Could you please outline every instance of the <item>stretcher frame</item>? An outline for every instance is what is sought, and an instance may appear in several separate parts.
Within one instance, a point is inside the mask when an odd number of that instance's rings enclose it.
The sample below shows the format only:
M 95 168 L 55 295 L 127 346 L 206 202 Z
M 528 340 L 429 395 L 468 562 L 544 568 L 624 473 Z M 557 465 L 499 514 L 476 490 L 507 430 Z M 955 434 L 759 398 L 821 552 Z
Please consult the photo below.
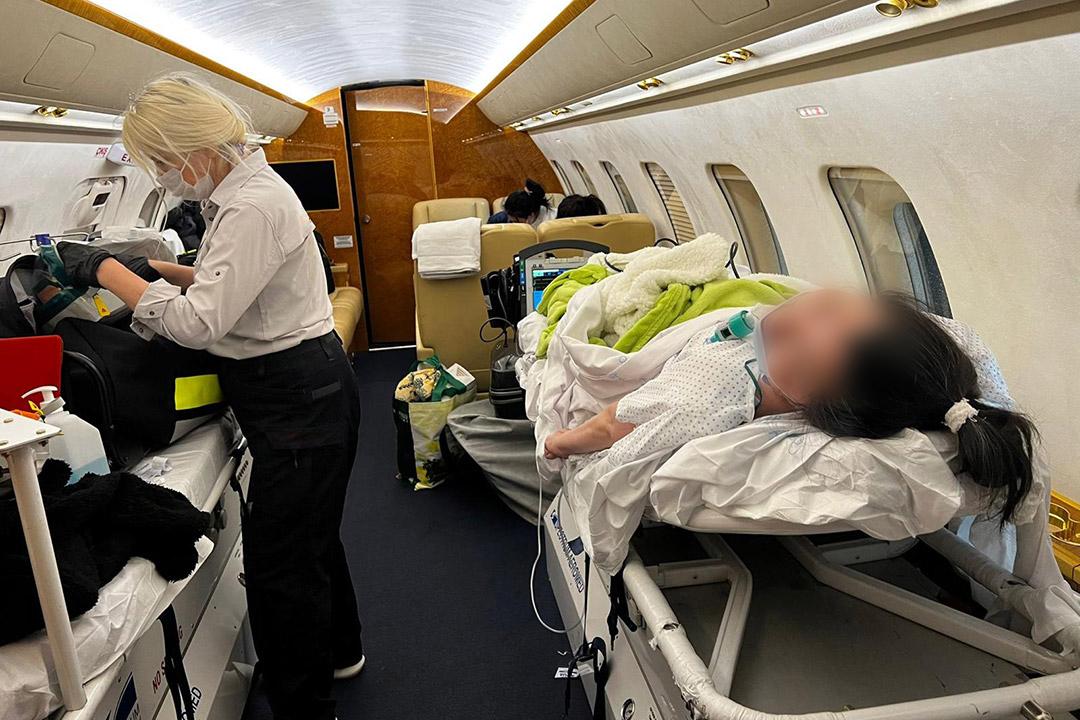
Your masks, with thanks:
M 732 700 L 730 694 L 753 592 L 753 575 L 719 533 L 694 533 L 709 555 L 707 559 L 669 562 L 647 567 L 632 547 L 622 572 L 630 617 L 638 628 L 633 634 L 620 619 L 620 633 L 631 638 L 613 658 L 612 679 L 621 674 L 626 683 L 645 683 L 655 702 L 663 696 L 668 711 L 677 711 L 680 699 L 692 720 L 997 720 L 1052 720 L 1055 713 L 1080 709 L 1080 671 L 1063 656 L 1034 642 L 1029 638 L 852 569 L 849 565 L 899 557 L 921 541 L 961 572 L 999 598 L 1004 606 L 1026 617 L 1023 603 L 1038 591 L 947 529 L 900 541 L 881 541 L 868 538 L 815 545 L 806 535 L 822 532 L 808 527 L 799 535 L 788 533 L 771 532 L 800 565 L 821 584 L 1039 675 L 1020 684 L 926 699 L 837 711 L 779 714 L 759 711 Z M 707 663 L 698 653 L 662 590 L 726 582 L 728 595 L 712 651 Z M 577 526 L 559 493 L 547 511 L 548 570 L 562 614 L 572 638 L 581 633 L 581 608 L 575 605 L 564 566 L 582 567 L 568 542 Z M 608 715 L 619 719 L 618 696 L 609 683 L 603 703 L 610 704 Z M 599 611 L 586 605 L 591 623 L 597 621 Z M 656 650 L 647 661 L 640 653 L 648 646 Z M 624 661 L 639 668 L 620 672 Z M 583 676 L 590 696 L 596 686 Z M 608 578 L 594 569 L 605 583 Z
M 61 432 L 59 428 L 0 409 L 0 454 L 7 462 L 38 596 L 45 622 L 45 630 L 57 677 L 64 711 L 90 713 L 103 698 L 106 690 L 122 664 L 122 657 L 94 678 L 85 679 L 79 665 L 72 626 L 68 613 L 35 466 L 35 449 Z M 200 509 L 206 512 L 212 511 L 225 491 L 237 467 L 236 452 L 232 454 L 219 472 L 212 490 Z M 175 584 L 181 590 L 189 579 Z
M 1051 720 L 1054 712 L 1067 712 L 1080 707 L 1080 672 L 1062 657 L 1028 638 L 846 567 L 846 563 L 868 560 L 864 553 L 858 558 L 855 545 L 818 547 L 804 536 L 783 536 L 779 541 L 816 580 L 829 587 L 1041 675 L 1020 685 L 859 709 L 782 715 L 757 711 L 730 700 L 729 693 L 749 609 L 752 584 L 750 573 L 719 535 L 698 535 L 698 539 L 721 558 L 648 567 L 632 552 L 622 573 L 631 610 L 640 617 L 639 632 L 644 632 L 665 661 L 693 720 L 956 720 L 987 720 L 1022 717 L 1028 720 Z M 861 543 L 880 559 L 897 556 L 922 541 L 966 574 L 998 596 L 1009 608 L 1021 612 L 1024 593 L 1035 592 L 1027 583 L 990 561 L 986 556 L 945 528 L 914 541 Z M 709 664 L 698 656 L 661 588 L 716 582 L 730 582 L 731 589 Z

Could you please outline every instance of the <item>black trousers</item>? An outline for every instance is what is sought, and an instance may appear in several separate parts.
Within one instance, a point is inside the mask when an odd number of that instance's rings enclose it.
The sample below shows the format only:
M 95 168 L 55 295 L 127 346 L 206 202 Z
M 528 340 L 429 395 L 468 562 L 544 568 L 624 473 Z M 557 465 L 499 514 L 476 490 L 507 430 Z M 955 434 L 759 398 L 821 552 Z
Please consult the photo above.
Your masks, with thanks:
M 253 457 L 247 511 L 243 527 L 245 578 L 253 638 L 275 720 L 330 720 L 335 716 L 331 692 L 333 668 L 354 664 L 362 657 L 361 625 L 340 531 L 346 489 L 356 451 L 360 414 L 357 381 L 338 337 L 333 332 L 290 349 L 251 359 L 222 361 L 221 386 L 247 439 Z

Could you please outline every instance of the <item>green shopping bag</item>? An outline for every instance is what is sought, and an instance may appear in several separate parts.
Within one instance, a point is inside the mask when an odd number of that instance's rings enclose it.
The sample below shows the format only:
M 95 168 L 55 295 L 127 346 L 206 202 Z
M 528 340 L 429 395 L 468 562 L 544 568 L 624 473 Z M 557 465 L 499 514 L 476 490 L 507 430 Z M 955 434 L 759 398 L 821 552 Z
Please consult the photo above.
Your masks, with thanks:
M 448 465 L 442 453 L 440 439 L 445 431 L 449 414 L 457 407 L 475 399 L 476 393 L 475 383 L 467 384 L 456 377 L 443 366 L 436 355 L 425 360 L 415 362 L 412 369 L 398 385 L 392 405 L 396 430 L 398 475 L 418 490 L 433 488 L 445 481 L 449 474 Z

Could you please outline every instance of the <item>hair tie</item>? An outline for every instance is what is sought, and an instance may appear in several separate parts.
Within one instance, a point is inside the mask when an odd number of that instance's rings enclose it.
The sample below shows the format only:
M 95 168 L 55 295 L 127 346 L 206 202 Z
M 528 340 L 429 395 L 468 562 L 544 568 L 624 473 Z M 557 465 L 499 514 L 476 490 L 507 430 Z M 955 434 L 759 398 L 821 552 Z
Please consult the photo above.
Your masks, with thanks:
M 954 434 L 958 433 L 961 427 L 967 422 L 978 416 L 979 412 L 969 401 L 967 398 L 963 398 L 955 403 L 946 411 L 944 418 L 944 425 Z

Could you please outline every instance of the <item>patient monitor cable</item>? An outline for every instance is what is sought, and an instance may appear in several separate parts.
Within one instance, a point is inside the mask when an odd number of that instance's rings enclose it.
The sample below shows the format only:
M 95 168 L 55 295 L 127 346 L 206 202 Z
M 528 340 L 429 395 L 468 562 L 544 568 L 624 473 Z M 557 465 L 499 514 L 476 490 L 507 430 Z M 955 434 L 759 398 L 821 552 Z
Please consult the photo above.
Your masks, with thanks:
M 581 625 L 584 620 L 584 615 L 571 627 L 560 629 L 547 624 L 541 615 L 536 602 L 535 587 L 536 572 L 542 555 L 543 545 L 543 530 L 544 526 L 543 513 L 543 484 L 542 479 L 538 486 L 537 525 L 537 551 L 530 572 L 530 597 L 534 614 L 541 626 L 548 631 L 557 634 L 567 634 Z M 562 494 L 558 495 L 560 512 L 561 513 Z

